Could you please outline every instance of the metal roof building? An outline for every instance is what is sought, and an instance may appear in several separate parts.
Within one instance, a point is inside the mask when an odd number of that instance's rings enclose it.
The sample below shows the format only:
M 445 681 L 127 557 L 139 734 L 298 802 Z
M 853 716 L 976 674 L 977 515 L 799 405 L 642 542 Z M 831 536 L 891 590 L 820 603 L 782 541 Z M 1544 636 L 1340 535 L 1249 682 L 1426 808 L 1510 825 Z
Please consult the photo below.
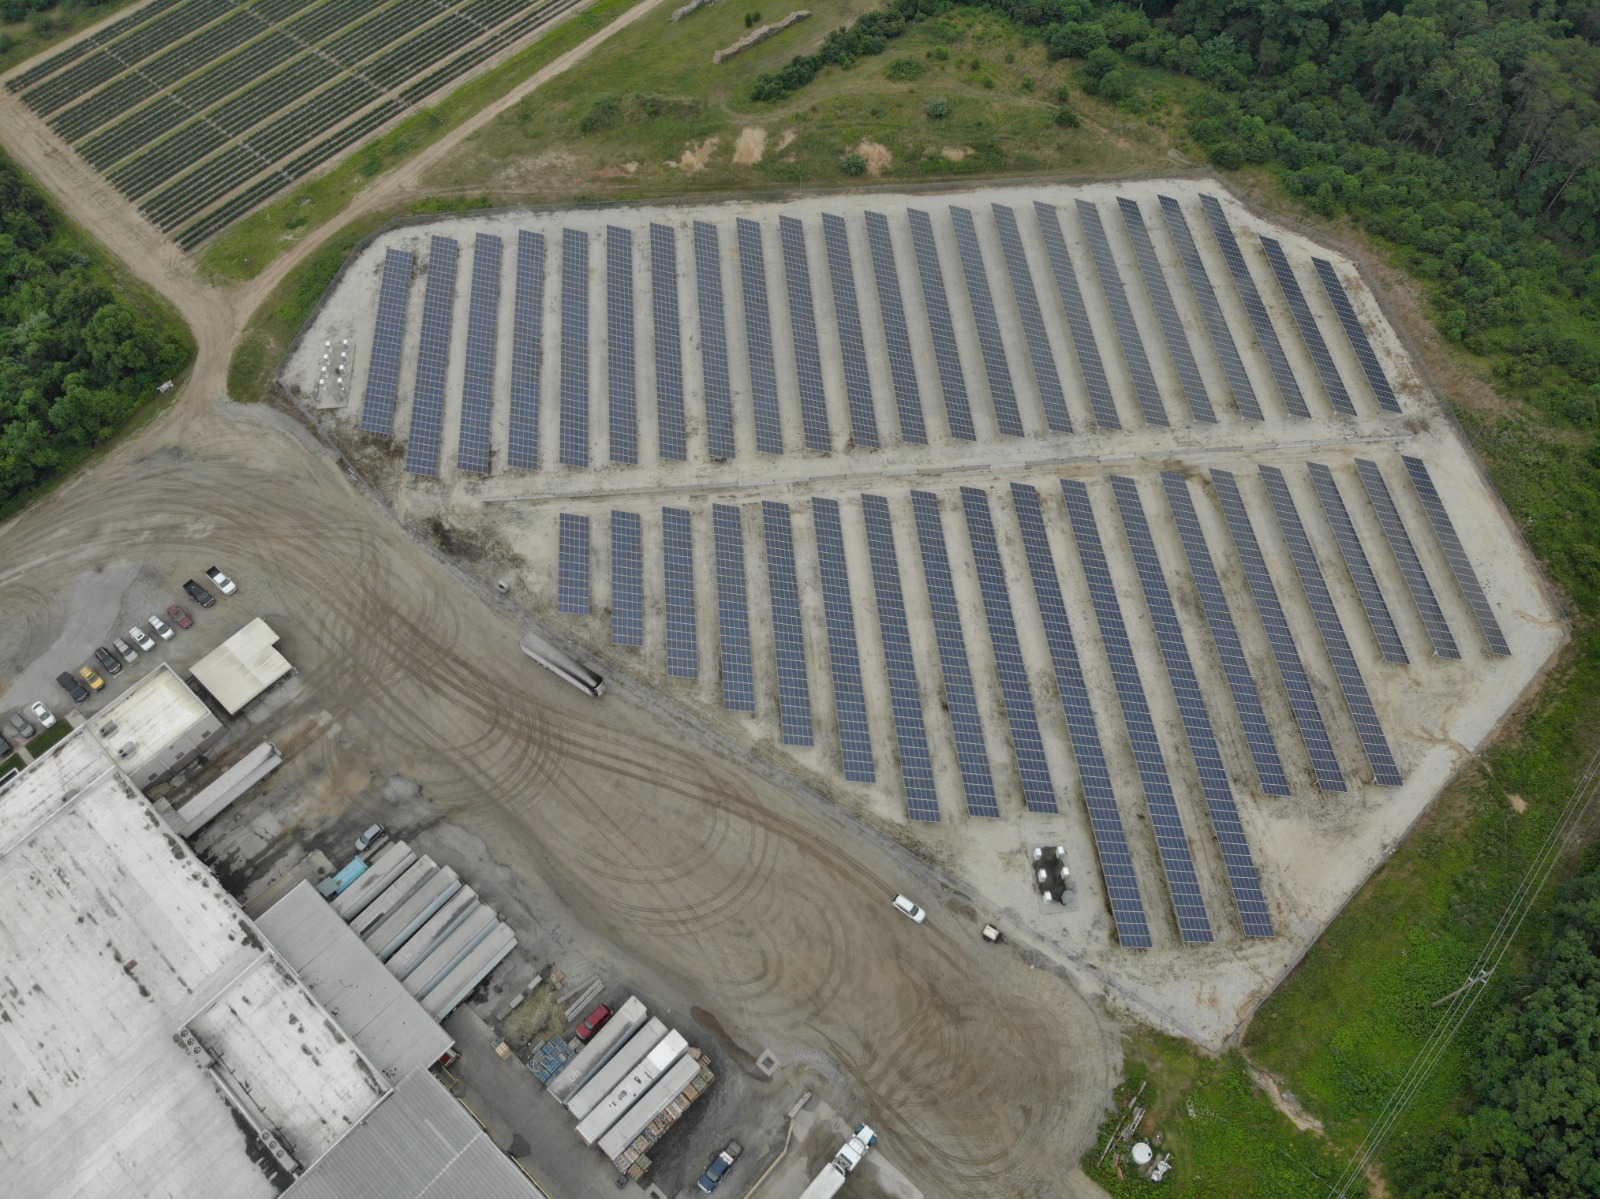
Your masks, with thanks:
M 167 663 L 163 663 L 86 723 L 106 750 L 142 789 L 167 781 L 219 741 L 223 725 Z
M 292 666 L 275 647 L 280 636 L 258 616 L 192 667 L 191 674 L 232 716 L 290 672 Z

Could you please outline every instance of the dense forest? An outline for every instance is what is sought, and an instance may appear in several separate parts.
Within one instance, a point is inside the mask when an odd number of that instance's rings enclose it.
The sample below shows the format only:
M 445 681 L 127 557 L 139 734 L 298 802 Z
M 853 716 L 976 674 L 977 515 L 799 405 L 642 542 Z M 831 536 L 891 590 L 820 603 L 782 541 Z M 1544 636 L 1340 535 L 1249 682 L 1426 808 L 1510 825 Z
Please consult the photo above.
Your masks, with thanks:
M 186 332 L 166 316 L 147 309 L 99 263 L 88 243 L 60 218 L 31 183 L 8 161 L 0 159 L 0 515 L 9 511 L 26 496 L 110 437 L 136 409 L 154 397 L 157 385 L 185 367 L 193 354 Z

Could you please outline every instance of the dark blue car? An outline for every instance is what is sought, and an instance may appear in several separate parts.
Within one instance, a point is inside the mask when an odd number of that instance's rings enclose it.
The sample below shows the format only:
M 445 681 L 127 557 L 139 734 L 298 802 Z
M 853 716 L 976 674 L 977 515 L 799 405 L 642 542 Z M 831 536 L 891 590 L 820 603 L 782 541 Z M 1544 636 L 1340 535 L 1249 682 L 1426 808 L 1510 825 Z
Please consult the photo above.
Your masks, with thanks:
M 710 1165 L 698 1182 L 699 1189 L 706 1194 L 714 1191 L 742 1151 L 738 1142 L 731 1141 Z

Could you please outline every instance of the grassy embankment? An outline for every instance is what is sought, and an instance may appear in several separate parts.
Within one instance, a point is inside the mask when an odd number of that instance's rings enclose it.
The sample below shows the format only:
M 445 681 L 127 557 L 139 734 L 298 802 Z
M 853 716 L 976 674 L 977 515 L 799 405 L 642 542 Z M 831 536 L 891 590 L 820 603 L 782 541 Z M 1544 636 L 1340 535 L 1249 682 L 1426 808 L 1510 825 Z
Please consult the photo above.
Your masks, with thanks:
M 45 12 L 31 14 L 23 20 L 12 22 L 0 21 L 0 72 L 5 72 L 65 40 L 80 31 L 134 5 L 139 0 L 107 0 L 100 4 L 63 3 Z

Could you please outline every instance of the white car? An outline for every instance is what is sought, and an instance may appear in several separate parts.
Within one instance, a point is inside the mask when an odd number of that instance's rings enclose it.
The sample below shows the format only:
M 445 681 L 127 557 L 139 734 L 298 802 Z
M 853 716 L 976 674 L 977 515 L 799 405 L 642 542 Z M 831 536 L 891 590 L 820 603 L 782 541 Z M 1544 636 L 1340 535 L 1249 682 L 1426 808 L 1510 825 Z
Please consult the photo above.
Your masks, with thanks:
M 236 592 L 237 586 L 232 580 L 215 566 L 211 566 L 206 572 L 207 577 L 213 582 L 224 595 L 231 595 Z
M 150 652 L 156 650 L 156 643 L 140 628 L 136 626 L 129 629 L 129 636 L 143 652 Z
M 126 642 L 119 638 L 115 638 L 112 643 L 116 651 L 123 659 L 127 663 L 131 665 L 137 662 L 139 658 L 139 653 L 130 647 Z
M 29 709 L 32 715 L 39 723 L 42 728 L 47 729 L 53 726 L 56 722 L 56 718 L 42 702 L 34 702 Z
M 174 630 L 161 620 L 159 616 L 152 615 L 148 622 L 152 630 L 164 640 L 170 640 L 174 635 Z
M 897 895 L 893 901 L 893 906 L 898 910 L 919 925 L 925 921 L 926 913 L 924 909 L 904 895 Z

